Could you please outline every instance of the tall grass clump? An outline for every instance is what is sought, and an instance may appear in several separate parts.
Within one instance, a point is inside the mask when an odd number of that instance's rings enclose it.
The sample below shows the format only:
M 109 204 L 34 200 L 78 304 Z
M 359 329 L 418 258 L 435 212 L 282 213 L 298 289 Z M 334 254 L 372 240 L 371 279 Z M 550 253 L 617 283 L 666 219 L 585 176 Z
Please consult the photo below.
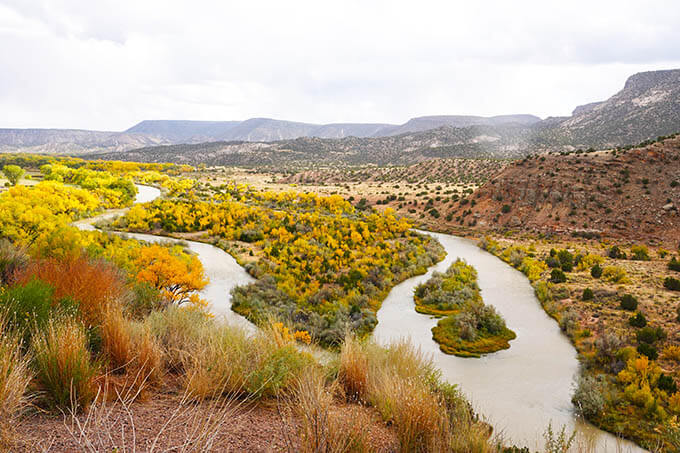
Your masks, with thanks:
M 314 362 L 313 356 L 296 348 L 294 338 L 289 335 L 282 335 L 281 330 L 274 327 L 273 323 L 264 326 L 257 332 L 251 335 L 242 328 L 213 322 L 203 328 L 198 339 L 185 357 L 184 367 L 186 375 L 186 384 L 188 393 L 198 398 L 213 397 L 217 391 L 240 394 L 249 398 L 276 397 L 290 391 L 303 370 Z
M 12 429 L 17 418 L 27 402 L 25 394 L 32 377 L 29 358 L 23 354 L 20 337 L 16 333 L 9 330 L 5 313 L 0 313 L 0 452 L 10 448 L 12 438 Z
M 289 439 L 288 443 L 291 450 L 303 453 L 347 453 L 352 452 L 363 453 L 377 450 L 372 446 L 368 428 L 373 421 L 364 411 L 358 410 L 353 411 L 349 421 L 331 409 L 334 403 L 333 394 L 336 390 L 337 380 L 327 385 L 326 375 L 317 367 L 311 367 L 306 369 L 296 380 L 291 399 L 292 412 L 298 420 L 299 429 L 296 443 Z M 296 423 L 290 423 L 291 427 Z
M 355 397 L 375 407 L 384 420 L 394 424 L 402 450 L 417 452 L 444 451 L 471 451 L 470 446 L 475 445 L 474 451 L 491 451 L 488 426 L 478 421 L 467 402 L 454 387 L 442 381 L 440 374 L 429 357 L 406 341 L 400 341 L 385 348 L 369 343 L 362 343 L 350 337 L 345 342 L 340 352 L 338 376 L 347 396 Z
M 110 371 L 117 373 L 139 374 L 140 378 L 137 383 L 159 383 L 162 373 L 162 352 L 150 330 L 145 324 L 126 319 L 120 311 L 113 310 L 105 314 L 104 319 L 100 327 L 101 345 L 102 352 Z
M 98 372 L 98 366 L 93 362 L 88 349 L 88 340 L 86 332 L 83 326 L 73 318 L 67 318 L 60 320 L 50 320 L 44 331 L 35 333 L 32 340 L 33 364 L 37 381 L 41 389 L 45 393 L 48 405 L 62 409 L 74 408 L 79 409 L 86 408 L 92 401 L 96 394 L 96 387 L 95 378 Z

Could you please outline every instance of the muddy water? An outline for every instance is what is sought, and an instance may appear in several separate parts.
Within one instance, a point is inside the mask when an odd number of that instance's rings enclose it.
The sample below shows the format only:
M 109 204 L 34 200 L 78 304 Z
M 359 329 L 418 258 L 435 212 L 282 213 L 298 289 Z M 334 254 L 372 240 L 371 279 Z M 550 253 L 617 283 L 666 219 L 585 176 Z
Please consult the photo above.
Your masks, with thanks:
M 579 366 L 575 350 L 560 330 L 556 322 L 545 314 L 525 276 L 489 253 L 478 248 L 474 242 L 445 234 L 429 233 L 440 241 L 447 253 L 445 260 L 430 268 L 427 274 L 410 279 L 393 288 L 383 303 L 377 315 L 379 322 L 373 337 L 383 344 L 406 336 L 424 351 L 430 353 L 446 379 L 460 387 L 478 411 L 486 416 L 489 422 L 509 440 L 518 444 L 537 448 L 542 445 L 542 433 L 550 422 L 555 426 L 576 427 L 597 451 L 644 451 L 627 442 L 622 442 L 613 436 L 576 419 L 570 400 L 574 381 Z M 517 338 L 511 342 L 511 348 L 476 359 L 456 357 L 442 353 L 432 339 L 431 328 L 438 322 L 430 316 L 418 314 L 414 309 L 413 291 L 418 284 L 429 279 L 433 271 L 444 272 L 457 257 L 463 258 L 477 269 L 481 291 L 485 303 L 493 305 L 504 317 L 508 326 L 516 332 Z

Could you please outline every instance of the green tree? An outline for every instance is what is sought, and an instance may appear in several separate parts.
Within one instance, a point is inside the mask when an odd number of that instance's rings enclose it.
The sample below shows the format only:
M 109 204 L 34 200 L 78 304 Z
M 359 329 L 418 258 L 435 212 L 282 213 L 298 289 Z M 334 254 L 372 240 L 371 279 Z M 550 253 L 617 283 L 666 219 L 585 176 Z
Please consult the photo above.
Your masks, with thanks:
M 3 172 L 5 176 L 8 180 L 12 186 L 15 186 L 24 174 L 26 172 L 22 168 L 16 165 L 5 165 L 3 168 Z

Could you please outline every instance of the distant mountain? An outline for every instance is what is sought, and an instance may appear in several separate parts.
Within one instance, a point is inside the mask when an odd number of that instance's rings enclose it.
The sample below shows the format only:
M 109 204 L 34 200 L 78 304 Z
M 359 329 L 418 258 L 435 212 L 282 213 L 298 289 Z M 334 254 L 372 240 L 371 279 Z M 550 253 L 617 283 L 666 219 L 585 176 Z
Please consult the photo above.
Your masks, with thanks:
M 496 126 L 442 127 L 425 131 L 382 137 L 348 137 L 337 139 L 313 137 L 300 137 L 295 139 L 266 142 L 229 141 L 149 147 L 120 153 L 98 154 L 97 158 L 152 162 L 172 162 L 194 164 L 204 163 L 208 165 L 270 166 L 290 165 L 297 166 L 359 164 L 411 164 L 438 157 L 494 157 L 511 158 L 524 157 L 527 148 L 532 147 L 533 131 L 531 127 L 514 123 Z
M 24 151 L 81 154 L 89 152 L 109 155 L 138 148 L 146 148 L 119 158 L 130 159 L 132 155 L 144 160 L 165 158 L 199 163 L 204 158 L 213 163 L 258 165 L 281 162 L 322 163 L 412 163 L 428 157 L 515 157 L 537 152 L 595 147 L 600 148 L 629 145 L 680 131 L 680 69 L 639 73 L 630 77 L 621 91 L 607 100 L 575 107 L 571 117 L 551 117 L 544 120 L 532 115 L 506 115 L 490 117 L 470 116 L 426 116 L 413 118 L 401 125 L 352 123 L 340 123 L 323 125 L 255 117 L 244 121 L 202 121 L 146 120 L 123 132 L 110 132 L 46 129 L 0 129 L 0 152 Z M 161 150 L 158 145 L 177 145 Z M 180 154 L 184 152 L 192 152 L 188 157 Z
M 142 134 L 68 129 L 0 129 L 0 152 L 66 153 L 77 154 L 108 151 L 109 152 L 120 152 L 130 149 L 154 145 L 170 143 L 166 140 Z
M 398 135 L 406 133 L 417 132 L 448 126 L 458 128 L 474 126 L 497 126 L 505 124 L 512 124 L 529 125 L 540 122 L 541 118 L 531 115 L 506 115 L 490 117 L 451 115 L 443 116 L 426 116 L 414 118 L 400 126 L 395 126 L 387 127 L 372 136 Z
M 238 121 L 199 121 L 177 120 L 145 120 L 126 130 L 125 133 L 142 134 L 151 136 L 160 137 L 172 143 L 190 143 L 210 141 L 225 135 L 228 131 L 241 123 Z
M 568 142 L 576 146 L 607 147 L 638 143 L 650 139 L 680 131 L 680 69 L 669 70 L 638 73 L 628 78 L 623 89 L 607 100 L 578 107 L 574 110 L 573 116 L 560 123 L 553 132 L 561 142 Z
M 414 118 L 401 125 L 374 123 L 337 123 L 321 125 L 264 118 L 254 118 L 243 121 L 226 121 L 222 122 L 202 121 L 145 120 L 124 132 L 131 133 L 144 133 L 172 143 L 197 143 L 209 141 L 234 141 L 267 142 L 294 139 L 302 137 L 337 138 L 356 137 L 361 138 L 390 136 L 433 129 L 445 126 L 458 127 L 480 126 L 484 125 L 493 126 L 512 123 L 527 125 L 539 122 L 541 118 L 531 115 L 506 115 L 491 117 L 469 116 L 427 116 Z

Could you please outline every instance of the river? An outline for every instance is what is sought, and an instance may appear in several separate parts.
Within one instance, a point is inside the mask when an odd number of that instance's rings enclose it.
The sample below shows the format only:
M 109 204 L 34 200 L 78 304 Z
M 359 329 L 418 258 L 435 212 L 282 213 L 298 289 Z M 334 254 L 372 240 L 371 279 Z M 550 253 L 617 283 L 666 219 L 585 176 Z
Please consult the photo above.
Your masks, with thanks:
M 409 279 L 394 287 L 387 296 L 377 314 L 379 324 L 372 335 L 380 343 L 407 337 L 415 345 L 430 354 L 446 380 L 459 386 L 478 412 L 484 415 L 506 441 L 541 450 L 543 443 L 542 434 L 549 422 L 558 429 L 563 426 L 580 431 L 581 442 L 590 442 L 594 451 L 643 452 L 640 448 L 579 420 L 575 414 L 570 400 L 579 365 L 575 350 L 553 319 L 547 316 L 535 296 L 531 285 L 524 275 L 494 256 L 478 248 L 472 241 L 445 234 L 427 232 L 440 241 L 448 255 L 443 261 L 431 267 L 426 274 Z M 414 287 L 428 279 L 434 271 L 444 272 L 457 257 L 462 258 L 477 269 L 481 292 L 485 303 L 494 305 L 517 335 L 510 348 L 477 359 L 456 357 L 442 353 L 432 338 L 430 329 L 437 323 L 435 318 L 415 312 L 413 295 Z M 193 241 L 183 241 L 201 260 L 210 282 L 200 294 L 209 301 L 211 313 L 251 330 L 254 326 L 241 316 L 231 311 L 230 292 L 233 287 L 254 281 L 229 253 L 211 245 Z M 160 196 L 160 191 L 153 187 L 137 185 L 138 191 L 135 203 L 149 202 Z M 92 229 L 96 221 L 121 214 L 124 209 L 75 223 L 81 229 Z M 173 241 L 177 240 L 154 235 L 130 233 L 126 236 L 150 242 Z

